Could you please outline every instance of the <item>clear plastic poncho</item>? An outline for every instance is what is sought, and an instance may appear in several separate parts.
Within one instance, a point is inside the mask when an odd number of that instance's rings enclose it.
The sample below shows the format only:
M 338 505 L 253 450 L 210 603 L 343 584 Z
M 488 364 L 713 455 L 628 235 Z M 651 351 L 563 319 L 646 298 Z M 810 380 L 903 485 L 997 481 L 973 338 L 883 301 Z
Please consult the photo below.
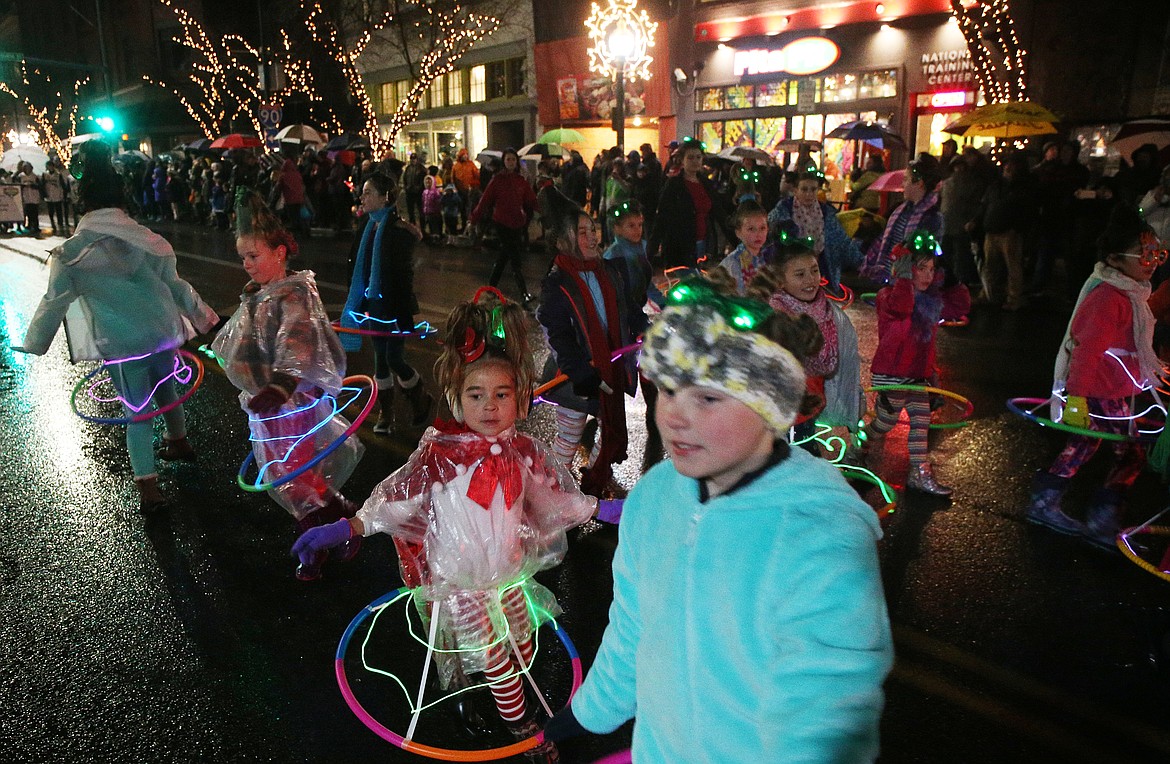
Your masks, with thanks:
M 241 297 L 241 305 L 221 329 L 212 345 L 229 380 L 241 390 L 240 406 L 248 416 L 254 454 L 262 483 L 269 483 L 299 468 L 342 435 L 350 424 L 339 412 L 338 398 L 345 370 L 345 355 L 322 304 L 311 271 L 301 271 L 263 286 L 250 283 Z M 327 503 L 332 491 L 346 482 L 365 451 L 359 439 L 352 437 L 328 457 L 293 480 L 268 491 L 269 496 L 299 520 Z M 259 390 L 272 383 L 276 373 L 294 377 L 299 381 L 290 399 L 276 411 L 260 416 L 248 410 L 247 401 Z
M 441 428 L 429 427 L 409 461 L 377 486 L 358 514 L 367 534 L 386 533 L 394 536 L 404 582 L 414 590 L 416 606 L 430 629 L 431 603 L 439 603 L 438 645 L 452 652 L 435 652 L 440 678 L 445 687 L 456 670 L 471 673 L 485 670 L 488 651 L 477 640 L 507 633 L 508 628 L 533 630 L 560 611 L 551 592 L 531 579 L 533 574 L 560 563 L 567 549 L 566 530 L 587 521 L 597 509 L 597 499 L 582 494 L 569 472 L 537 441 L 512 429 L 495 438 L 488 438 L 455 423 L 444 423 Z M 500 603 L 500 590 L 515 585 L 523 587 L 530 618 L 510 623 Z M 470 629 L 451 614 L 466 610 L 469 597 L 486 616 L 492 628 Z

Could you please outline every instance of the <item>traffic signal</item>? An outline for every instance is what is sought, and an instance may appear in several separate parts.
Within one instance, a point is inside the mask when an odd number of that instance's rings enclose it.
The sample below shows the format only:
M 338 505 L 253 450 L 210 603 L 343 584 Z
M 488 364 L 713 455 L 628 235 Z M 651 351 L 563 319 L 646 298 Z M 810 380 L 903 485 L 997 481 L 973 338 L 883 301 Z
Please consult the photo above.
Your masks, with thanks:
M 117 127 L 116 115 L 112 112 L 102 112 L 92 117 L 95 124 L 105 133 L 113 133 Z

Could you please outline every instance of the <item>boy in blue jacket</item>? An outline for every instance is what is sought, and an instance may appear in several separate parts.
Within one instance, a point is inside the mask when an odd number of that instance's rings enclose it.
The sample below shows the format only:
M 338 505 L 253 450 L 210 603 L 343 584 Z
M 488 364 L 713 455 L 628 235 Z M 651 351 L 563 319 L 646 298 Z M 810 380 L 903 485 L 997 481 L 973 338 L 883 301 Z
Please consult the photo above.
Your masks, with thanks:
M 635 716 L 632 760 L 651 762 L 869 762 L 878 756 L 878 725 L 883 703 L 882 684 L 892 664 L 892 643 L 876 554 L 880 530 L 874 511 L 861 501 L 833 466 L 783 442 L 805 395 L 805 376 L 797 356 L 809 348 L 805 325 L 748 299 L 716 295 L 706 282 L 686 282 L 670 291 L 671 304 L 646 334 L 642 354 L 643 372 L 661 388 L 656 419 L 671 461 L 658 464 L 635 487 L 625 504 L 613 567 L 614 599 L 597 659 L 572 703 L 550 721 L 545 738 L 553 741 L 586 731 L 607 734 Z

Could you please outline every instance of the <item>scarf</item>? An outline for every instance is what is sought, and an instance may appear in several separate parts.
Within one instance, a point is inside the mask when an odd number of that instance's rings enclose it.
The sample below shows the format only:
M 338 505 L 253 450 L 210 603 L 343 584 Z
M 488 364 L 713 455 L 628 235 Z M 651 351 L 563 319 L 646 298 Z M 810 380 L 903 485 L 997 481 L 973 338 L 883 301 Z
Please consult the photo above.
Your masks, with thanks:
M 1149 282 L 1138 282 L 1102 262 L 1098 262 L 1092 274 L 1086 281 L 1079 294 L 1056 358 L 1053 387 L 1054 392 L 1064 390 L 1073 346 L 1071 335 L 1072 322 L 1084 299 L 1093 289 L 1103 283 L 1108 283 L 1126 294 L 1131 301 L 1134 330 L 1134 340 L 1142 381 L 1148 383 L 1156 379 L 1162 366 L 1153 348 L 1154 319 L 1148 305 L 1151 289 Z M 1062 401 L 1054 395 L 1052 403 L 1054 420 L 1058 418 Z
M 360 327 L 353 314 L 360 313 L 366 300 L 381 298 L 381 293 L 370 294 L 371 289 L 381 290 L 381 263 L 382 243 L 390 208 L 385 207 L 368 213 L 369 220 L 363 231 L 359 246 L 349 291 L 340 321 L 342 328 L 355 329 Z M 362 343 L 361 335 L 345 332 L 339 334 L 345 351 L 354 352 L 360 350 Z
M 812 205 L 801 205 L 794 201 L 792 207 L 792 218 L 798 228 L 799 236 L 812 237 L 814 241 L 813 251 L 819 255 L 825 250 L 824 229 L 824 213 L 819 202 Z
M 925 217 L 939 206 L 939 195 L 936 189 L 925 195 L 917 204 L 906 201 L 892 213 L 885 229 L 871 250 L 867 260 L 872 262 L 870 277 L 874 280 L 885 284 L 890 278 L 890 270 L 893 259 L 891 253 L 894 247 L 903 240 L 907 231 L 913 231 L 922 227 L 921 223 Z
M 839 360 L 839 340 L 832 306 L 822 291 L 818 291 L 816 298 L 811 302 L 804 302 L 782 290 L 772 295 L 770 305 L 775 309 L 791 315 L 807 314 L 815 320 L 824 338 L 824 342 L 817 355 L 806 359 L 804 364 L 807 374 L 819 377 L 829 377 L 836 372 Z
M 577 312 L 589 349 L 593 365 L 604 382 L 612 389 L 611 393 L 600 392 L 599 421 L 602 435 L 601 446 L 595 465 L 611 465 L 625 461 L 628 438 L 624 410 L 625 375 L 621 359 L 616 362 L 610 360 L 614 350 L 621 347 L 621 319 L 618 309 L 616 292 L 601 258 L 586 260 L 559 253 L 555 259 L 556 266 L 568 276 L 580 299 L 575 301 L 572 295 L 568 295 Z M 593 272 L 600 286 L 607 318 L 608 330 L 603 329 L 590 288 L 581 275 L 582 272 Z
M 515 453 L 505 455 L 500 444 L 476 433 L 464 424 L 451 421 L 440 421 L 435 424 L 436 431 L 448 435 L 478 435 L 474 438 L 459 438 L 456 443 L 448 445 L 441 438 L 431 445 L 454 464 L 467 466 L 479 462 L 471 478 L 466 495 L 471 500 L 486 510 L 490 510 L 492 499 L 498 486 L 502 491 L 505 507 L 510 510 L 524 489 L 524 478 L 519 461 Z

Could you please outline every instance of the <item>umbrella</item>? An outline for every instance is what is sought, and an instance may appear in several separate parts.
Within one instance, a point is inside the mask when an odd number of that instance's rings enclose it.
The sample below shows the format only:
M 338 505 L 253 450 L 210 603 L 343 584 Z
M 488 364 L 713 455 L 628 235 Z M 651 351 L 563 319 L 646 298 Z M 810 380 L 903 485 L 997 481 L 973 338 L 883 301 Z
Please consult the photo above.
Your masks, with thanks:
M 1055 123 L 1061 120 L 1056 114 L 1037 104 L 1025 101 L 1019 102 L 1010 101 L 990 104 L 976 109 L 961 116 L 950 124 L 943 128 L 944 132 L 969 136 L 982 136 L 1006 139 L 1056 133 Z
M 346 133 L 336 136 L 324 145 L 325 151 L 355 150 L 370 148 L 369 142 L 362 136 Z
M 843 124 L 826 134 L 825 138 L 859 141 L 863 141 L 880 149 L 899 148 L 906 148 L 906 145 L 901 137 L 882 124 L 870 121 L 857 120 Z
M 305 143 L 322 144 L 326 142 L 317 130 L 307 125 L 301 124 L 293 124 L 285 127 L 278 131 L 274 137 L 278 141 L 290 143 Z
M 867 190 L 883 192 L 900 192 L 904 191 L 906 169 L 900 169 L 885 173 L 879 177 L 867 187 Z
M 502 165 L 502 158 L 503 152 L 498 150 L 484 149 L 479 152 L 475 158 L 478 163 L 482 165 L 492 162 Z
M 212 142 L 209 138 L 199 138 L 187 144 L 186 149 L 191 151 L 204 152 L 210 150 Z
M 0 168 L 16 173 L 17 163 L 26 161 L 32 165 L 33 172 L 39 174 L 45 172 L 49 156 L 37 145 L 19 145 L 5 151 L 0 159 Z
M 1158 119 L 1144 119 L 1124 123 L 1118 132 L 1109 143 L 1109 147 L 1115 149 L 1125 157 L 1130 158 L 1134 150 L 1145 144 L 1150 143 L 1160 150 L 1170 145 L 1170 120 Z
M 586 140 L 585 136 L 576 130 L 564 128 L 558 128 L 545 132 L 537 141 L 537 143 L 546 144 L 553 143 L 557 144 L 574 143 L 584 143 Z
M 261 147 L 265 145 L 261 139 L 253 135 L 237 134 L 229 134 L 216 139 L 210 144 L 209 148 L 214 149 L 241 149 Z
M 116 163 L 135 162 L 139 162 L 146 163 L 150 161 L 150 157 L 143 152 L 138 150 L 129 150 L 120 152 L 113 157 L 112 161 Z
M 562 146 L 556 143 L 532 143 L 520 148 L 517 153 L 521 157 L 565 157 L 568 153 Z
M 104 133 L 86 133 L 84 134 L 76 135 L 68 141 L 74 145 L 97 139 L 102 139 L 106 137 Z
M 774 147 L 777 152 L 799 152 L 803 146 L 810 152 L 820 152 L 822 148 L 820 141 L 810 140 L 788 139 L 780 142 Z
M 774 158 L 767 152 L 761 149 L 747 146 L 733 146 L 722 150 L 714 157 L 735 161 L 739 161 L 749 158 L 754 160 L 758 163 L 769 165 L 775 165 Z

